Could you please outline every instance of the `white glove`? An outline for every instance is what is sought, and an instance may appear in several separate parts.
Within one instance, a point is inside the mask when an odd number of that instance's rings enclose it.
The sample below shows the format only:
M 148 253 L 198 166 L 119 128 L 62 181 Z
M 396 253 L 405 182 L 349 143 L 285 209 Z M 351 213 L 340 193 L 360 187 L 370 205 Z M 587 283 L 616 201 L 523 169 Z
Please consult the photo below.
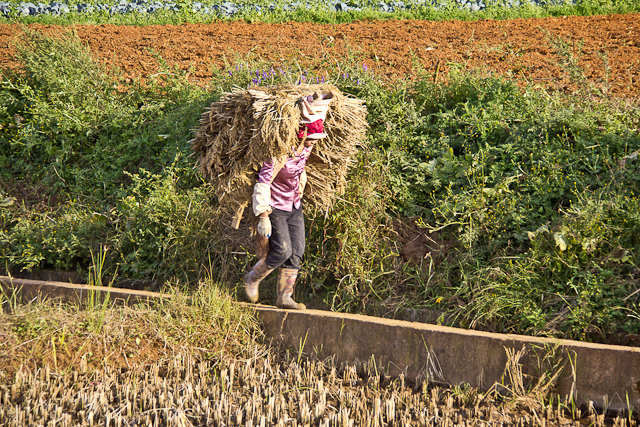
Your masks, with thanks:
M 271 197 L 271 193 L 270 184 L 257 182 L 259 183 L 255 183 L 252 201 L 252 206 L 254 215 L 257 216 L 264 212 L 271 212 L 272 210 L 270 206 Z
M 271 223 L 269 217 L 260 217 L 258 222 L 257 229 L 258 234 L 266 238 L 269 238 L 271 234 L 272 230 Z

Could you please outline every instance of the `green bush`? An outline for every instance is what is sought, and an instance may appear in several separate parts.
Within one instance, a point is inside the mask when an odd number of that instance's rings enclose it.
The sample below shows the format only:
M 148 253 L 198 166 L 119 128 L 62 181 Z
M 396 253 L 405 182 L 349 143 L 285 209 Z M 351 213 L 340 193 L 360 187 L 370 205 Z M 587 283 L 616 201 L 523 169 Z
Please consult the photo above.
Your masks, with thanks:
M 81 270 L 91 264 L 90 249 L 94 248 L 108 236 L 102 220 L 103 216 L 82 205 L 73 198 L 65 207 L 65 209 L 54 212 L 48 209 L 41 211 L 20 205 L 9 208 L 0 208 L 0 245 L 3 263 L 13 269 L 21 270 L 35 270 L 46 268 L 67 271 Z
M 396 286 L 390 286 L 389 276 L 394 275 L 399 249 L 394 245 L 392 220 L 389 209 L 392 205 L 391 194 L 386 185 L 384 174 L 387 170 L 385 159 L 377 152 L 361 154 L 350 175 L 350 180 L 346 193 L 337 200 L 334 207 L 325 215 L 321 212 L 310 212 L 311 221 L 306 255 L 303 270 L 308 278 L 307 282 L 310 288 L 326 296 L 328 305 L 339 311 L 361 312 L 370 309 L 372 305 L 394 298 L 397 292 Z
M 638 333 L 639 327 L 637 312 L 639 308 L 637 294 L 640 271 L 636 268 L 639 243 L 638 199 L 603 190 L 597 193 L 582 194 L 555 227 L 543 226 L 530 233 L 531 248 L 520 256 L 511 256 L 480 269 L 470 264 L 463 266 L 467 274 L 464 285 L 458 289 L 458 296 L 468 303 L 461 312 L 462 323 L 474 327 L 485 325 L 502 332 L 561 336 L 598 341 L 604 341 L 619 332 Z
M 222 239 L 219 222 L 220 212 L 210 202 L 208 185 L 202 183 L 189 189 L 181 190 L 177 182 L 179 174 L 169 167 L 163 174 L 153 174 L 143 170 L 137 175 L 132 176 L 132 183 L 127 191 L 128 195 L 122 198 L 111 213 L 115 217 L 113 233 L 109 241 L 114 253 L 114 262 L 119 273 L 126 278 L 156 280 L 161 283 L 171 279 L 182 280 L 188 283 L 203 275 L 203 266 L 211 262 L 220 266 L 224 260 L 216 254 L 220 249 L 219 243 Z M 214 254 L 213 259 L 209 259 L 210 253 Z
M 448 261 L 455 271 L 452 286 L 442 291 L 452 303 L 449 307 L 462 325 L 523 333 L 536 333 L 603 340 L 617 326 L 636 333 L 640 325 L 634 313 L 638 308 L 636 266 L 639 246 L 636 215 L 638 188 L 636 156 L 640 147 L 637 107 L 622 107 L 619 101 L 600 98 L 551 94 L 540 90 L 518 89 L 512 82 L 499 78 L 454 74 L 449 82 L 438 85 L 422 82 L 416 86 L 415 101 L 422 119 L 413 132 L 402 136 L 394 157 L 392 188 L 405 194 L 400 207 L 406 213 L 419 215 L 423 227 L 445 233 L 446 238 L 456 240 L 459 245 Z
M 140 167 L 157 170 L 173 160 L 178 152 L 185 152 L 191 129 L 197 122 L 196 116 L 206 103 L 204 91 L 185 84 L 184 76 L 177 76 L 169 70 L 161 74 L 169 78 L 152 80 L 124 89 L 116 74 L 93 60 L 87 48 L 73 35 L 49 37 L 25 27 L 17 48 L 17 57 L 22 69 L 2 72 L 0 83 L 0 98 L 4 101 L 0 116 L 4 132 L 0 137 L 0 146 L 2 153 L 12 153 L 2 157 L 4 180 L 17 176 L 34 185 L 45 186 L 48 193 L 66 199 L 78 190 L 85 196 L 103 200 L 117 194 L 116 188 L 126 181 L 125 171 L 135 173 Z M 21 121 L 20 126 L 10 126 L 15 116 Z M 169 144 L 173 141 L 186 141 L 181 144 Z

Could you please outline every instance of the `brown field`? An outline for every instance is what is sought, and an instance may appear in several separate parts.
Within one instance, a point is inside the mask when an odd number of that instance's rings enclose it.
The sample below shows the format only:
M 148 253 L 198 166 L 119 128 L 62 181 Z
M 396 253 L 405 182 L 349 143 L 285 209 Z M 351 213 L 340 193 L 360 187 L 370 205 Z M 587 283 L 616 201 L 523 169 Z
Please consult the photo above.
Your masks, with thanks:
M 559 65 L 561 61 L 548 37 L 559 37 L 570 45 L 584 75 L 590 82 L 616 96 L 636 99 L 640 92 L 640 14 L 600 16 L 533 19 L 438 22 L 422 21 L 366 21 L 335 25 L 294 23 L 274 24 L 249 24 L 241 21 L 143 27 L 104 25 L 77 25 L 72 28 L 99 60 L 120 70 L 126 80 L 146 76 L 158 72 L 154 52 L 171 64 L 185 70 L 192 69 L 188 79 L 205 85 L 215 69 L 222 69 L 238 56 L 245 57 L 250 54 L 273 63 L 297 61 L 302 67 L 323 68 L 348 54 L 353 54 L 370 68 L 389 77 L 404 77 L 413 73 L 412 63 L 417 61 L 432 75 L 446 76 L 452 64 L 479 69 L 554 89 L 573 90 L 566 71 Z M 19 30 L 18 25 L 0 25 L 0 63 L 14 65 L 12 41 Z M 45 31 L 59 31 L 70 27 L 40 26 Z

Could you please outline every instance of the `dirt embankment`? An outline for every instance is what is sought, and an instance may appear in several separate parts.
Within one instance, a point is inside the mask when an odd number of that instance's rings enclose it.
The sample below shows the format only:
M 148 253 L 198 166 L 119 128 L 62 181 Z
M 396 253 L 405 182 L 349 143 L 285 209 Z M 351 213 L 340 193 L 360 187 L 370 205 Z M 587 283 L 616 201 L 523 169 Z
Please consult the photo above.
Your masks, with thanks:
M 489 20 L 469 22 L 391 21 L 372 21 L 335 25 L 293 23 L 275 24 L 250 24 L 243 22 L 224 22 L 170 26 L 127 27 L 108 25 L 74 25 L 75 31 L 101 61 L 122 70 L 125 79 L 157 73 L 156 54 L 183 70 L 194 69 L 188 78 L 204 85 L 212 75 L 211 70 L 224 68 L 226 61 L 233 62 L 235 55 L 244 56 L 250 53 L 273 62 L 295 60 L 303 66 L 327 67 L 337 59 L 354 52 L 369 67 L 388 76 L 404 76 L 410 73 L 414 61 L 433 74 L 445 75 L 454 63 L 469 67 L 481 67 L 501 75 L 510 76 L 544 86 L 560 89 L 573 89 L 566 73 L 558 64 L 560 59 L 549 38 L 560 38 L 573 48 L 573 54 L 588 80 L 616 96 L 637 98 L 640 93 L 640 14 L 572 17 L 499 21 Z M 19 30 L 17 25 L 0 25 L 0 63 L 15 66 L 11 41 Z M 36 26 L 46 31 L 57 31 L 69 27 Z

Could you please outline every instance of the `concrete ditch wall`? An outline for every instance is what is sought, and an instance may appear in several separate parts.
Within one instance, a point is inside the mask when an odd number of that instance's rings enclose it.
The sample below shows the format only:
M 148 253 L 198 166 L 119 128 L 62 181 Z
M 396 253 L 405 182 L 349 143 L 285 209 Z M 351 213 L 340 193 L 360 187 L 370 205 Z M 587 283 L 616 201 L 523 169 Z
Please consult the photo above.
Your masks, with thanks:
M 580 402 L 593 402 L 597 408 L 607 401 L 612 409 L 626 409 L 630 405 L 640 409 L 640 348 L 596 344 L 504 334 L 494 334 L 426 324 L 312 310 L 302 312 L 286 311 L 261 306 L 258 310 L 262 318 L 267 335 L 286 339 L 296 348 L 303 348 L 306 354 L 315 354 L 321 359 L 335 355 L 338 360 L 348 362 L 369 360 L 374 355 L 378 364 L 386 368 L 392 377 L 404 373 L 406 377 L 413 379 L 427 378 L 431 381 L 449 384 L 467 384 L 485 390 L 501 380 L 507 361 L 507 349 L 527 349 L 527 356 L 521 360 L 524 374 L 536 375 L 537 362 L 555 348 L 567 364 L 558 382 L 556 391 L 562 396 L 573 395 Z
M 419 323 L 313 310 L 289 311 L 267 306 L 245 304 L 257 311 L 258 316 L 262 319 L 267 336 L 284 340 L 305 353 L 322 359 L 333 356 L 342 363 L 373 361 L 393 377 L 402 373 L 409 379 L 428 379 L 432 382 L 452 385 L 466 383 L 484 390 L 501 381 L 508 358 L 506 349 L 515 350 L 526 349 L 526 356 L 521 361 L 524 373 L 535 375 L 538 363 L 553 350 L 566 362 L 565 370 L 558 380 L 556 392 L 563 396 L 573 395 L 578 402 L 592 402 L 598 408 L 606 402 L 610 409 L 627 409 L 630 405 L 636 412 L 640 407 L 640 348 L 585 343 L 572 341 L 479 332 Z M 0 275 L 0 282 L 6 294 L 13 294 L 23 301 L 43 296 L 81 302 L 91 296 L 100 298 L 108 294 L 110 299 L 129 302 L 167 297 L 161 294 L 112 288 L 93 287 L 65 283 L 15 279 Z

